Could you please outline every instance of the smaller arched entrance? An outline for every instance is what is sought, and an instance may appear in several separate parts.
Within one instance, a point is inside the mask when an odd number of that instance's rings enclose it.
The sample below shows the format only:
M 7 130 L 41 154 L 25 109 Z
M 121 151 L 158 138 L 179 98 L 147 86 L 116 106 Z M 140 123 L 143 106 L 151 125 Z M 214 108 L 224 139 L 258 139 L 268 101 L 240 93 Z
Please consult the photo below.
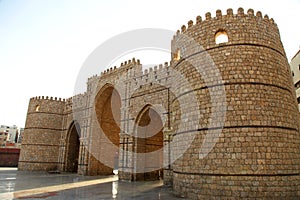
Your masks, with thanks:
M 136 156 L 134 160 L 134 170 L 133 181 L 140 181 L 157 180 L 163 178 L 163 123 L 161 118 L 159 114 L 150 105 L 146 105 L 141 111 L 137 118 L 135 130 L 134 145 L 134 150 Z
M 79 149 L 80 145 L 79 136 L 80 138 L 80 128 L 78 123 L 74 122 L 73 121 L 69 128 L 66 140 L 66 149 L 65 170 L 63 171 L 70 172 L 77 172 L 78 170 Z

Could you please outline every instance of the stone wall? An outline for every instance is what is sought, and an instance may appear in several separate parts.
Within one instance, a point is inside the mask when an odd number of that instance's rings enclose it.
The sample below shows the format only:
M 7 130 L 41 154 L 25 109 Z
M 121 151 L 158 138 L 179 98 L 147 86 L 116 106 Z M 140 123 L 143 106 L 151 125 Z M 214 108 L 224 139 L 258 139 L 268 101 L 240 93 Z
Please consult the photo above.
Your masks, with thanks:
M 12 148 L 0 148 L 0 167 L 16 167 L 18 166 L 18 162 L 20 153 L 20 149 Z
M 225 16 L 218 10 L 214 18 L 208 12 L 204 21 L 197 17 L 197 23 L 193 25 L 190 20 L 187 30 L 183 25 L 181 32 L 177 33 L 172 42 L 173 51 L 180 50 L 181 59 L 174 61 L 174 69 L 180 71 L 189 81 L 184 83 L 182 79 L 174 80 L 178 91 L 187 83 L 192 89 L 183 93 L 179 98 L 184 99 L 180 107 L 190 107 L 189 99 L 193 95 L 202 101 L 192 110 L 200 110 L 202 115 L 198 123 L 198 127 L 185 124 L 176 130 L 174 139 L 194 136 L 195 138 L 180 159 L 176 160 L 174 164 L 174 189 L 178 194 L 194 199 L 202 199 L 212 197 L 224 198 L 228 197 L 237 198 L 249 197 L 264 198 L 276 198 L 280 196 L 294 198 L 298 195 L 299 187 L 299 170 L 300 162 L 299 145 L 299 115 L 289 67 L 276 24 L 266 15 L 263 19 L 260 11 L 255 14 L 251 8 L 246 14 L 241 7 L 235 15 L 230 8 Z M 228 42 L 219 44 L 215 43 L 215 35 L 219 30 L 228 34 Z M 186 142 L 178 139 L 173 151 L 186 148 Z M 181 123 L 178 115 L 172 123 L 176 126 Z M 186 117 L 193 122 L 193 111 Z M 178 105 L 173 105 L 173 114 L 178 109 Z
M 31 98 L 29 103 L 25 128 L 24 134 L 22 142 L 19 163 L 19 170 L 37 171 L 41 171 L 56 170 L 58 166 L 59 141 L 63 131 L 64 131 L 63 122 L 63 115 L 65 103 L 65 100 L 55 98 L 43 97 L 37 97 L 35 98 Z

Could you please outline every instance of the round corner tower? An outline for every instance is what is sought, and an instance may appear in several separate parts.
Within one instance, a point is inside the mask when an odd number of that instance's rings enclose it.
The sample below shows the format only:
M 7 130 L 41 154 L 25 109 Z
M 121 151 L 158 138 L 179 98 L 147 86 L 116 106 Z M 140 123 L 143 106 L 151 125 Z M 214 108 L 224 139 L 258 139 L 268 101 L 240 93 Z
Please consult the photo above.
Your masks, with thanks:
M 209 12 L 205 16 L 205 21 L 198 15 L 196 23 L 189 21 L 188 27 L 184 26 L 177 32 L 172 41 L 172 57 L 174 70 L 178 71 L 188 82 L 190 90 L 182 90 L 186 81 L 175 78 L 174 90 L 178 91 L 179 95 L 172 105 L 172 124 L 174 131 L 175 148 L 182 148 L 186 147 L 185 140 L 175 138 L 193 134 L 195 138 L 183 155 L 173 163 L 173 188 L 178 194 L 194 199 L 200 199 L 216 197 L 221 198 L 294 198 L 299 197 L 300 183 L 299 169 L 300 165 L 299 140 L 299 116 L 290 69 L 280 37 L 279 31 L 276 24 L 266 14 L 263 18 L 261 12 L 255 13 L 251 8 L 245 14 L 243 9 L 239 8 L 236 15 L 230 8 L 224 16 L 219 9 L 213 18 Z M 192 105 L 188 102 L 192 95 L 196 96 L 199 102 L 196 107 L 190 109 L 191 114 L 176 112 L 180 108 L 189 109 Z M 194 110 L 198 110 L 201 114 L 199 119 L 193 117 Z M 188 120 L 181 121 L 183 115 L 188 116 Z M 181 98 L 183 103 L 179 105 L 176 100 Z M 201 153 L 206 147 L 207 151 L 202 157 Z M 224 37 L 220 43 L 219 36 Z M 225 93 L 215 92 L 219 90 Z
M 21 149 L 18 167 L 19 170 L 30 171 L 41 171 L 56 170 L 58 166 L 59 144 L 61 134 L 63 130 L 63 113 L 65 104 L 65 100 L 50 97 L 41 97 L 31 98 L 29 103 L 25 127 Z

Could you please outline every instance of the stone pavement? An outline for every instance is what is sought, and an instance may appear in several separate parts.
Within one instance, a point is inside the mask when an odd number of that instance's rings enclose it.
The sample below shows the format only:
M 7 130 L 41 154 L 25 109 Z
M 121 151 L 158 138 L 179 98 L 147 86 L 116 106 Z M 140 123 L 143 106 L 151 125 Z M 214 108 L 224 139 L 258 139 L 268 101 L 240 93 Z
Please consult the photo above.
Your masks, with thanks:
M 160 199 L 182 199 L 175 196 L 172 193 L 172 188 L 163 186 L 162 181 L 140 182 L 128 182 L 118 181 L 118 176 L 82 176 L 75 174 L 64 173 L 60 174 L 51 174 L 44 172 L 30 172 L 17 171 L 17 168 L 0 168 L 0 200 L 23 199 L 27 200 L 32 199 L 45 199 L 49 200 L 60 199 L 68 200 L 81 199 L 125 199 L 149 199 L 153 200 Z

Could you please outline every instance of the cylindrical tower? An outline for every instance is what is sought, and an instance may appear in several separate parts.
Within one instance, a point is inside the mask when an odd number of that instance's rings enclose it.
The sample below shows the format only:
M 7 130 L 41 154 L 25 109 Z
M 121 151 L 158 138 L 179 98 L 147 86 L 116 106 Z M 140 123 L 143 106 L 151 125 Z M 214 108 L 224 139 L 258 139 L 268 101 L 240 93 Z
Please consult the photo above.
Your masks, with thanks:
M 239 8 L 237 14 L 233 13 L 232 9 L 228 9 L 225 16 L 218 10 L 214 18 L 208 12 L 204 21 L 199 15 L 195 24 L 190 20 L 187 29 L 184 25 L 172 39 L 173 66 L 185 79 L 180 78 L 174 80 L 174 90 L 180 94 L 173 100 L 172 111 L 172 126 L 174 130 L 174 143 L 173 150 L 175 154 L 182 148 L 186 148 L 187 144 L 185 140 L 175 138 L 195 136 L 193 141 L 182 156 L 173 163 L 173 186 L 176 193 L 193 199 L 220 198 L 267 198 L 286 197 L 290 198 L 299 197 L 300 184 L 299 169 L 300 165 L 299 136 L 299 116 L 291 74 L 277 25 L 266 14 L 263 18 L 261 12 L 255 13 L 251 8 L 245 14 L 243 9 Z M 193 96 L 197 96 L 198 104 L 192 108 L 189 99 Z M 184 108 L 192 113 L 181 113 L 177 111 Z M 200 117 L 194 117 L 198 110 Z M 191 87 L 189 91 L 181 89 Z
M 63 111 L 65 104 L 65 100 L 54 98 L 35 97 L 30 99 L 24 133 L 22 142 L 20 155 L 18 169 L 26 171 L 43 171 L 56 170 L 58 166 L 59 144 L 60 139 L 63 128 L 62 124 L 63 122 Z

